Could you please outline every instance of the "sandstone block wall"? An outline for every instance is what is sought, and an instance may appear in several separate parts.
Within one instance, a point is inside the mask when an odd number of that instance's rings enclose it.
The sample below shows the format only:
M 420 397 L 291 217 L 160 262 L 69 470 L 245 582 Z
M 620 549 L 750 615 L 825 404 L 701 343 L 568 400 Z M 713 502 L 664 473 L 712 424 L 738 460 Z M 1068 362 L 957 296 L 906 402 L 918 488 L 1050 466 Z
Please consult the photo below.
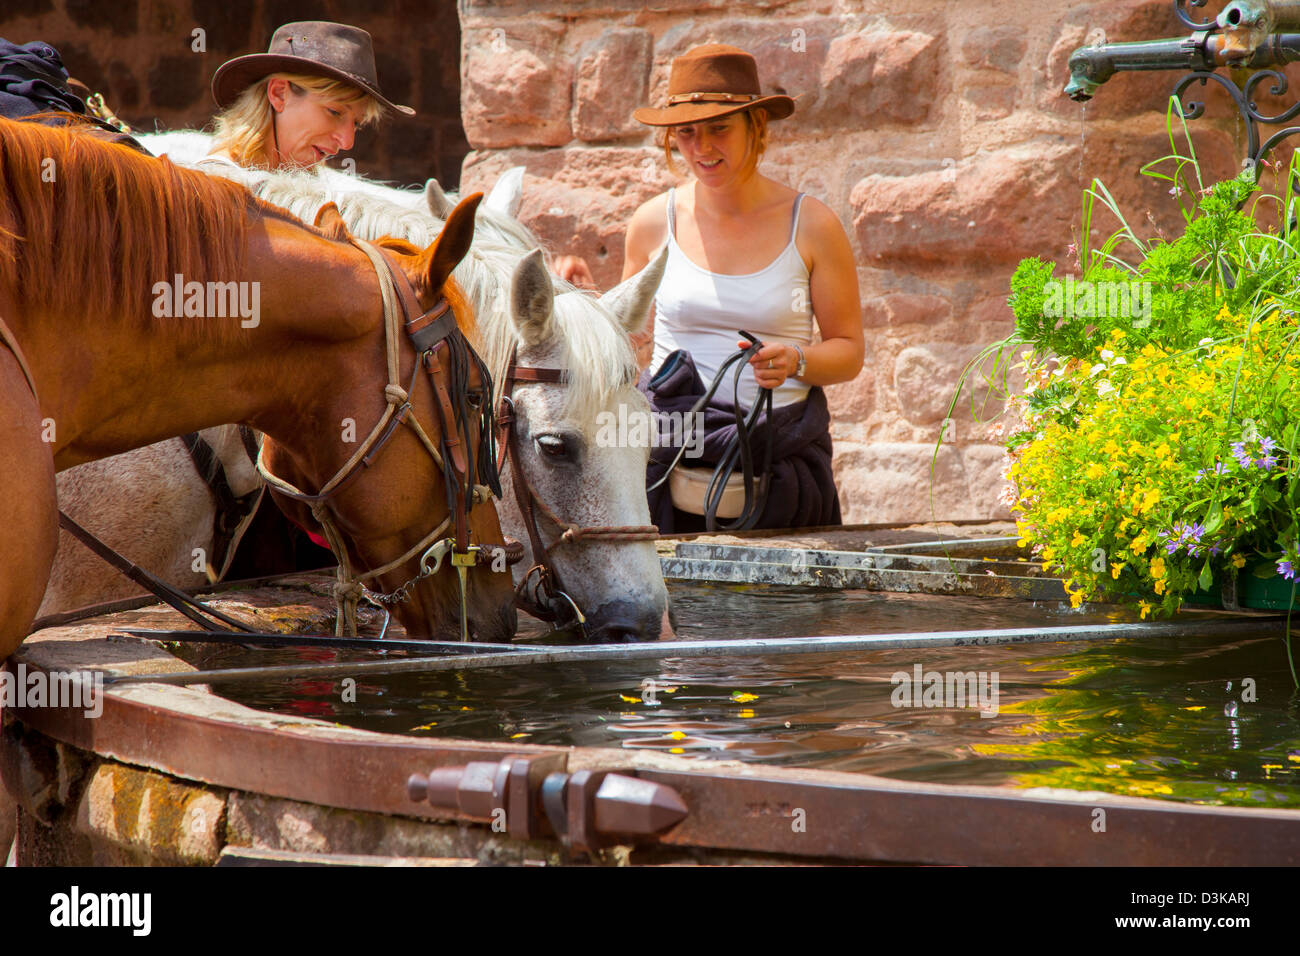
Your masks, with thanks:
M 624 226 L 638 204 L 673 184 L 651 134 L 630 118 L 632 107 L 662 98 L 672 57 L 699 43 L 723 40 L 755 52 L 767 87 L 800 97 L 794 118 L 775 124 L 763 171 L 828 202 L 843 222 L 857 253 L 867 348 L 866 366 L 856 381 L 830 389 L 838 482 L 849 522 L 904 521 L 931 516 L 929 475 L 935 440 L 945 427 L 948 440 L 936 461 L 933 513 L 948 519 L 1003 517 L 1000 449 L 965 412 L 944 423 L 959 371 L 979 348 L 1011 331 L 1006 284 L 1020 257 L 1035 254 L 1065 260 L 1078 231 L 1081 190 L 1100 176 L 1140 231 L 1176 230 L 1182 221 L 1167 185 L 1138 175 L 1138 167 L 1169 152 L 1163 105 L 1178 74 L 1127 74 L 1111 80 L 1085 108 L 1061 96 L 1069 53 L 1084 42 L 1186 36 L 1167 0 L 1007 0 L 992 5 L 923 0 L 902 4 L 871 0 L 473 0 L 321 0 L 6 0 L 0 8 L 0 36 L 20 42 L 42 38 L 59 48 L 72 72 L 104 95 L 125 120 L 144 129 L 202 126 L 212 114 L 208 85 L 214 68 L 230 56 L 263 50 L 275 25 L 295 19 L 336 19 L 365 27 L 377 40 L 379 75 L 387 93 L 420 113 L 360 134 L 354 154 L 360 173 L 415 184 L 434 174 L 448 187 L 483 188 L 511 164 L 527 166 L 522 218 L 556 250 L 583 254 L 605 288 L 621 273 Z M 1245 139 L 1225 93 L 1213 86 L 1205 91 L 1206 117 L 1191 124 L 1209 181 L 1237 170 Z M 1097 215 L 1092 235 L 1098 241 L 1116 227 L 1110 216 Z M 193 28 L 205 29 L 206 53 L 191 50 Z M 996 409 L 997 393 L 981 385 L 974 397 Z
M 1084 108 L 1061 95 L 1069 52 L 1086 42 L 1186 36 L 1167 0 L 973 4 L 926 0 L 903 4 L 863 0 L 663 0 L 649 5 L 631 0 L 464 0 L 461 6 L 463 119 L 471 148 L 463 169 L 464 189 L 486 187 L 507 167 L 521 163 L 527 170 L 521 217 L 556 250 L 583 254 L 605 288 L 620 276 L 625 225 L 637 205 L 674 184 L 650 132 L 631 121 L 631 108 L 663 97 L 671 58 L 702 42 L 731 42 L 756 54 L 765 88 L 799 97 L 795 117 L 775 125 L 763 172 L 826 201 L 840 216 L 857 253 L 867 348 L 866 366 L 856 381 L 830 388 L 837 477 L 847 522 L 909 521 L 931 516 L 930 471 L 937 437 L 946 426 L 948 439 L 934 463 L 933 512 L 946 519 L 1004 518 L 1001 448 L 963 411 L 944 423 L 961 368 L 980 348 L 1012 331 L 1007 282 L 1020 258 L 1033 254 L 1065 260 L 1079 228 L 1081 191 L 1100 176 L 1141 233 L 1174 229 L 1183 222 L 1166 184 L 1138 175 L 1138 167 L 1169 152 L 1163 105 L 1179 74 L 1130 74 L 1115 78 Z M 1210 180 L 1236 171 L 1243 148 L 1228 99 L 1212 89 L 1194 139 Z M 1097 215 L 1092 236 L 1100 241 L 1117 226 L 1109 216 Z M 999 409 L 996 391 L 980 383 L 974 400 Z

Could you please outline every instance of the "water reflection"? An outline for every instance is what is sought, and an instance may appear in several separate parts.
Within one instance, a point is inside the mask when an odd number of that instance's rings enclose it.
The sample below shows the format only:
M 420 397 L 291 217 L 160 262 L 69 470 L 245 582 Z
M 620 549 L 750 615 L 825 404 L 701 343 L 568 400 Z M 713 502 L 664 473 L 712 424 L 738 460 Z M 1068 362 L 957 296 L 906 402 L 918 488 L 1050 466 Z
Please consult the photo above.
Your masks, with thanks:
M 223 693 L 252 707 L 319 717 L 384 732 L 550 744 L 656 749 L 698 757 L 862 772 L 912 780 L 1025 787 L 1047 786 L 1212 803 L 1300 807 L 1300 719 L 1282 644 L 1278 639 L 1153 639 L 1084 644 L 952 648 L 776 658 L 663 659 L 640 662 L 576 664 L 369 678 L 356 686 L 355 702 L 343 702 L 341 684 L 318 680 L 228 686 Z M 1099 623 L 1131 620 L 1117 609 L 1073 609 L 1057 604 L 863 592 L 813 592 L 699 584 L 671 587 L 683 639 L 717 639 Z M 985 718 L 973 707 L 898 706 L 892 674 L 912 674 L 916 665 L 925 673 L 982 672 L 998 676 L 998 714 Z M 326 651 L 203 649 L 187 655 L 205 667 L 349 658 Z

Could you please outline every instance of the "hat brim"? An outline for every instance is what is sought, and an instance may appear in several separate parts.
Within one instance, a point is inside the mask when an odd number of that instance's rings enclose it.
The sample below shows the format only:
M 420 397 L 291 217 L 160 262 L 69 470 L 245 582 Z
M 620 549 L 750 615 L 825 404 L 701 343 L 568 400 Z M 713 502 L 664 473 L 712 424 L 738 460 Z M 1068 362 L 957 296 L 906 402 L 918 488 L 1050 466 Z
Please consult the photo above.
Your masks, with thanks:
M 726 116 L 761 107 L 767 110 L 770 119 L 785 119 L 793 113 L 795 102 L 792 97 L 782 94 L 776 94 L 739 104 L 732 104 L 715 102 L 681 103 L 662 108 L 639 108 L 633 111 L 633 118 L 642 124 L 659 127 L 686 125 Z
M 281 54 L 259 53 L 235 58 L 224 63 L 214 74 L 211 87 L 214 100 L 220 108 L 225 109 L 249 86 L 273 73 L 281 72 L 320 76 L 338 80 L 359 88 L 389 109 L 408 115 L 415 115 L 413 108 L 391 102 L 366 81 L 352 74 L 328 66 L 311 59 Z

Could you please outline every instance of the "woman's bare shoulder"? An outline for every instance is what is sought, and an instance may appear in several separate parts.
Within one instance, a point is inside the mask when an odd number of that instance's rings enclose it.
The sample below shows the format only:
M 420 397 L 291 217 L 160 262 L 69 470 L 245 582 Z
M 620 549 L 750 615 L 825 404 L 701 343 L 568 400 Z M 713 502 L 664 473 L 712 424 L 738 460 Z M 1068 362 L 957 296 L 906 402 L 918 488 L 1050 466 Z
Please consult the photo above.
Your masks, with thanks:
M 666 224 L 666 212 L 669 193 L 665 192 L 651 198 L 639 206 L 630 220 L 630 228 L 640 227 L 644 228 L 655 222 Z
M 638 258 L 647 259 L 667 238 L 666 214 L 668 195 L 666 192 L 648 200 L 637 209 L 629 222 L 627 234 L 627 246 L 629 251 L 639 253 Z

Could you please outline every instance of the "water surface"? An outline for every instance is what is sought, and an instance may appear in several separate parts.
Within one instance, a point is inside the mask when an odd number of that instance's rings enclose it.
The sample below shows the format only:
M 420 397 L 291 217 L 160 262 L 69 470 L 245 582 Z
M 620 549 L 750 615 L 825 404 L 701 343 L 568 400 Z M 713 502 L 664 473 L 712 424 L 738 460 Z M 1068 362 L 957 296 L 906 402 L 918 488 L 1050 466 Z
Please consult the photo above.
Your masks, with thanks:
M 357 683 L 355 703 L 343 702 L 341 678 L 220 685 L 219 692 L 249 706 L 386 732 L 540 744 L 648 748 L 699 757 L 869 773 L 908 780 L 1014 787 L 1054 786 L 1213 804 L 1300 807 L 1300 708 L 1280 638 L 1233 639 L 1227 636 L 885 651 L 855 654 L 759 658 L 667 659 L 616 663 L 580 663 L 365 678 Z M 1111 623 L 1133 619 L 1119 609 L 993 599 L 674 582 L 671 586 L 681 639 L 724 639 Z M 997 715 L 985 717 L 974 707 L 897 705 L 895 674 L 913 675 L 918 664 L 923 674 L 973 671 L 998 678 Z M 181 654 L 203 668 L 373 658 L 324 650 L 258 650 L 202 647 Z

